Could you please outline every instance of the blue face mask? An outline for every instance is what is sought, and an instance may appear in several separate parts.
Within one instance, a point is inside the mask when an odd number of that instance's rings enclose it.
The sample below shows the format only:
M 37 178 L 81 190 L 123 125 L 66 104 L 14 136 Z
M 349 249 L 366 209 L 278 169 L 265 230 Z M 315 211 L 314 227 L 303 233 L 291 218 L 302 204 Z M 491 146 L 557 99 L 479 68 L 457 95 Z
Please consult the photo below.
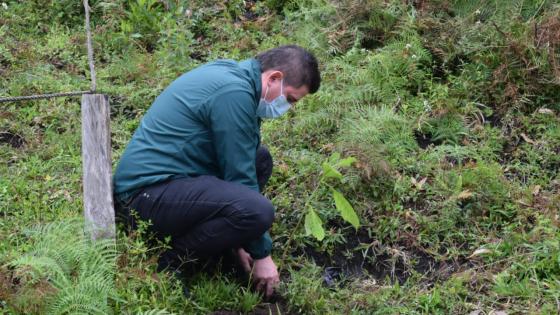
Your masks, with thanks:
M 256 112 L 259 117 L 264 118 L 276 118 L 284 114 L 290 109 L 291 105 L 287 100 L 283 93 L 283 79 L 281 82 L 281 88 L 280 95 L 271 101 L 269 103 L 266 99 L 268 92 L 269 87 L 267 85 L 267 90 L 266 90 L 264 98 L 260 99 L 260 101 Z

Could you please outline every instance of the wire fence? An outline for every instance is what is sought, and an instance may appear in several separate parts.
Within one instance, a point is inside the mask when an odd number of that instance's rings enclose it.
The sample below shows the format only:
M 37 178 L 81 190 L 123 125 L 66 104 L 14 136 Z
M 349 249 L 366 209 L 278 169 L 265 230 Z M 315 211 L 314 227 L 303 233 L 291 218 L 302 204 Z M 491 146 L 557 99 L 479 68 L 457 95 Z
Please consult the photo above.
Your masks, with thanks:
M 85 13 L 85 20 L 86 40 L 88 60 L 90 70 L 91 86 L 89 91 L 79 91 L 65 92 L 42 94 L 31 95 L 21 96 L 14 96 L 4 97 L 0 98 L 0 103 L 24 101 L 43 99 L 48 99 L 62 97 L 70 97 L 77 96 L 85 94 L 94 94 L 96 91 L 96 76 L 94 64 L 94 58 L 92 40 L 90 24 L 90 13 L 91 9 L 89 5 L 88 0 L 83 0 L 83 2 Z

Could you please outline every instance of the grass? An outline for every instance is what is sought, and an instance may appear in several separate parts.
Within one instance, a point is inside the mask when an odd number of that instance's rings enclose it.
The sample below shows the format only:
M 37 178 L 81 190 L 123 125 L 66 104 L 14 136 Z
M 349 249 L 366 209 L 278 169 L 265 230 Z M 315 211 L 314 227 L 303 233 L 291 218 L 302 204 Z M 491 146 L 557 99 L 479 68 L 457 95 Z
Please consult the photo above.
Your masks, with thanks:
M 61 299 L 82 296 L 75 305 L 85 313 L 202 314 L 217 312 L 268 314 L 456 314 L 505 311 L 511 314 L 549 314 L 559 312 L 560 286 L 560 176 L 560 97 L 559 90 L 560 8 L 555 1 L 517 0 L 487 4 L 483 1 L 369 1 L 191 1 L 120 0 L 92 2 L 98 88 L 111 97 L 113 161 L 117 160 L 153 99 L 180 74 L 216 57 L 242 59 L 279 44 L 296 43 L 311 49 L 320 59 L 324 81 L 319 92 L 304 99 L 284 118 L 264 123 L 262 134 L 275 159 L 274 174 L 265 193 L 275 204 L 277 216 L 271 232 L 274 240 L 273 254 L 282 270 L 282 282 L 275 301 L 269 303 L 251 291 L 249 283 L 221 271 L 199 274 L 190 279 L 191 298 L 183 297 L 180 284 L 167 274 L 155 272 L 155 260 L 165 244 L 150 245 L 143 229 L 130 235 L 118 234 L 114 262 L 104 275 L 112 275 L 96 309 L 86 300 L 101 293 L 92 286 L 78 285 L 96 273 L 73 271 L 81 260 L 88 267 L 96 264 L 83 259 L 56 260 L 69 244 L 64 242 L 41 243 L 31 231 L 75 221 L 82 213 L 79 101 L 73 98 L 0 104 L 0 312 L 11 314 L 65 313 Z M 88 89 L 88 79 L 81 2 L 67 1 L 0 1 L 0 96 Z M 353 167 L 342 170 L 341 191 L 357 212 L 361 225 L 357 231 L 338 216 L 329 188 L 320 186 L 321 162 L 336 153 L 357 158 Z M 300 221 L 308 206 L 314 208 L 326 231 L 322 242 L 308 235 Z M 45 239 L 75 239 L 81 235 L 77 227 L 52 234 L 41 232 Z M 324 281 L 326 266 L 339 271 L 330 287 Z M 83 252 L 98 252 L 93 244 L 79 241 Z M 44 256 L 52 263 L 40 268 L 31 261 Z

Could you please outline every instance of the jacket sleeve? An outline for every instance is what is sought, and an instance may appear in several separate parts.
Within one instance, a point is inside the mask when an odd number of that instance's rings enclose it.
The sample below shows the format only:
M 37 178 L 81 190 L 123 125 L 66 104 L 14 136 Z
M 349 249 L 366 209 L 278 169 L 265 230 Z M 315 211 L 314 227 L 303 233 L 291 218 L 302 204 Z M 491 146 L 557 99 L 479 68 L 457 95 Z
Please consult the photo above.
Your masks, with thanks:
M 257 146 L 259 142 L 258 123 L 255 113 L 253 97 L 245 91 L 230 91 L 221 93 L 213 98 L 210 108 L 210 119 L 215 151 L 223 180 L 242 184 L 258 192 L 259 190 L 256 175 L 256 168 L 255 163 Z M 243 248 L 255 259 L 260 259 L 270 255 L 272 244 L 271 236 L 266 232 L 259 238 L 244 245 Z
M 254 259 L 261 259 L 266 257 L 271 254 L 272 244 L 272 240 L 270 236 L 269 232 L 265 232 L 261 237 L 246 244 L 243 247 L 251 256 Z
M 256 156 L 256 151 L 259 140 L 257 118 L 255 114 L 254 104 L 254 100 L 248 92 L 241 90 L 222 90 L 219 94 L 213 97 L 210 101 L 210 110 L 209 114 L 214 148 L 221 176 L 223 180 L 242 184 L 258 192 L 259 190 L 257 182 L 255 162 Z

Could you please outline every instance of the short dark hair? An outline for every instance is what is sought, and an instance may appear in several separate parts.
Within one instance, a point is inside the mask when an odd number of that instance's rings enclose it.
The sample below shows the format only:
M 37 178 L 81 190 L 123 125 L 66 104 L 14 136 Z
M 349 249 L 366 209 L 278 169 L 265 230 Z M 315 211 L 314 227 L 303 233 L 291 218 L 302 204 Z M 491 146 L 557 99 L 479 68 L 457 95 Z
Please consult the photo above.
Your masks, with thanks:
M 309 93 L 313 94 L 319 89 L 321 79 L 317 60 L 313 54 L 301 47 L 296 45 L 288 45 L 270 49 L 259 54 L 255 57 L 260 63 L 262 73 L 270 69 L 284 72 L 285 82 L 289 85 L 298 88 L 304 85 L 309 89 Z

